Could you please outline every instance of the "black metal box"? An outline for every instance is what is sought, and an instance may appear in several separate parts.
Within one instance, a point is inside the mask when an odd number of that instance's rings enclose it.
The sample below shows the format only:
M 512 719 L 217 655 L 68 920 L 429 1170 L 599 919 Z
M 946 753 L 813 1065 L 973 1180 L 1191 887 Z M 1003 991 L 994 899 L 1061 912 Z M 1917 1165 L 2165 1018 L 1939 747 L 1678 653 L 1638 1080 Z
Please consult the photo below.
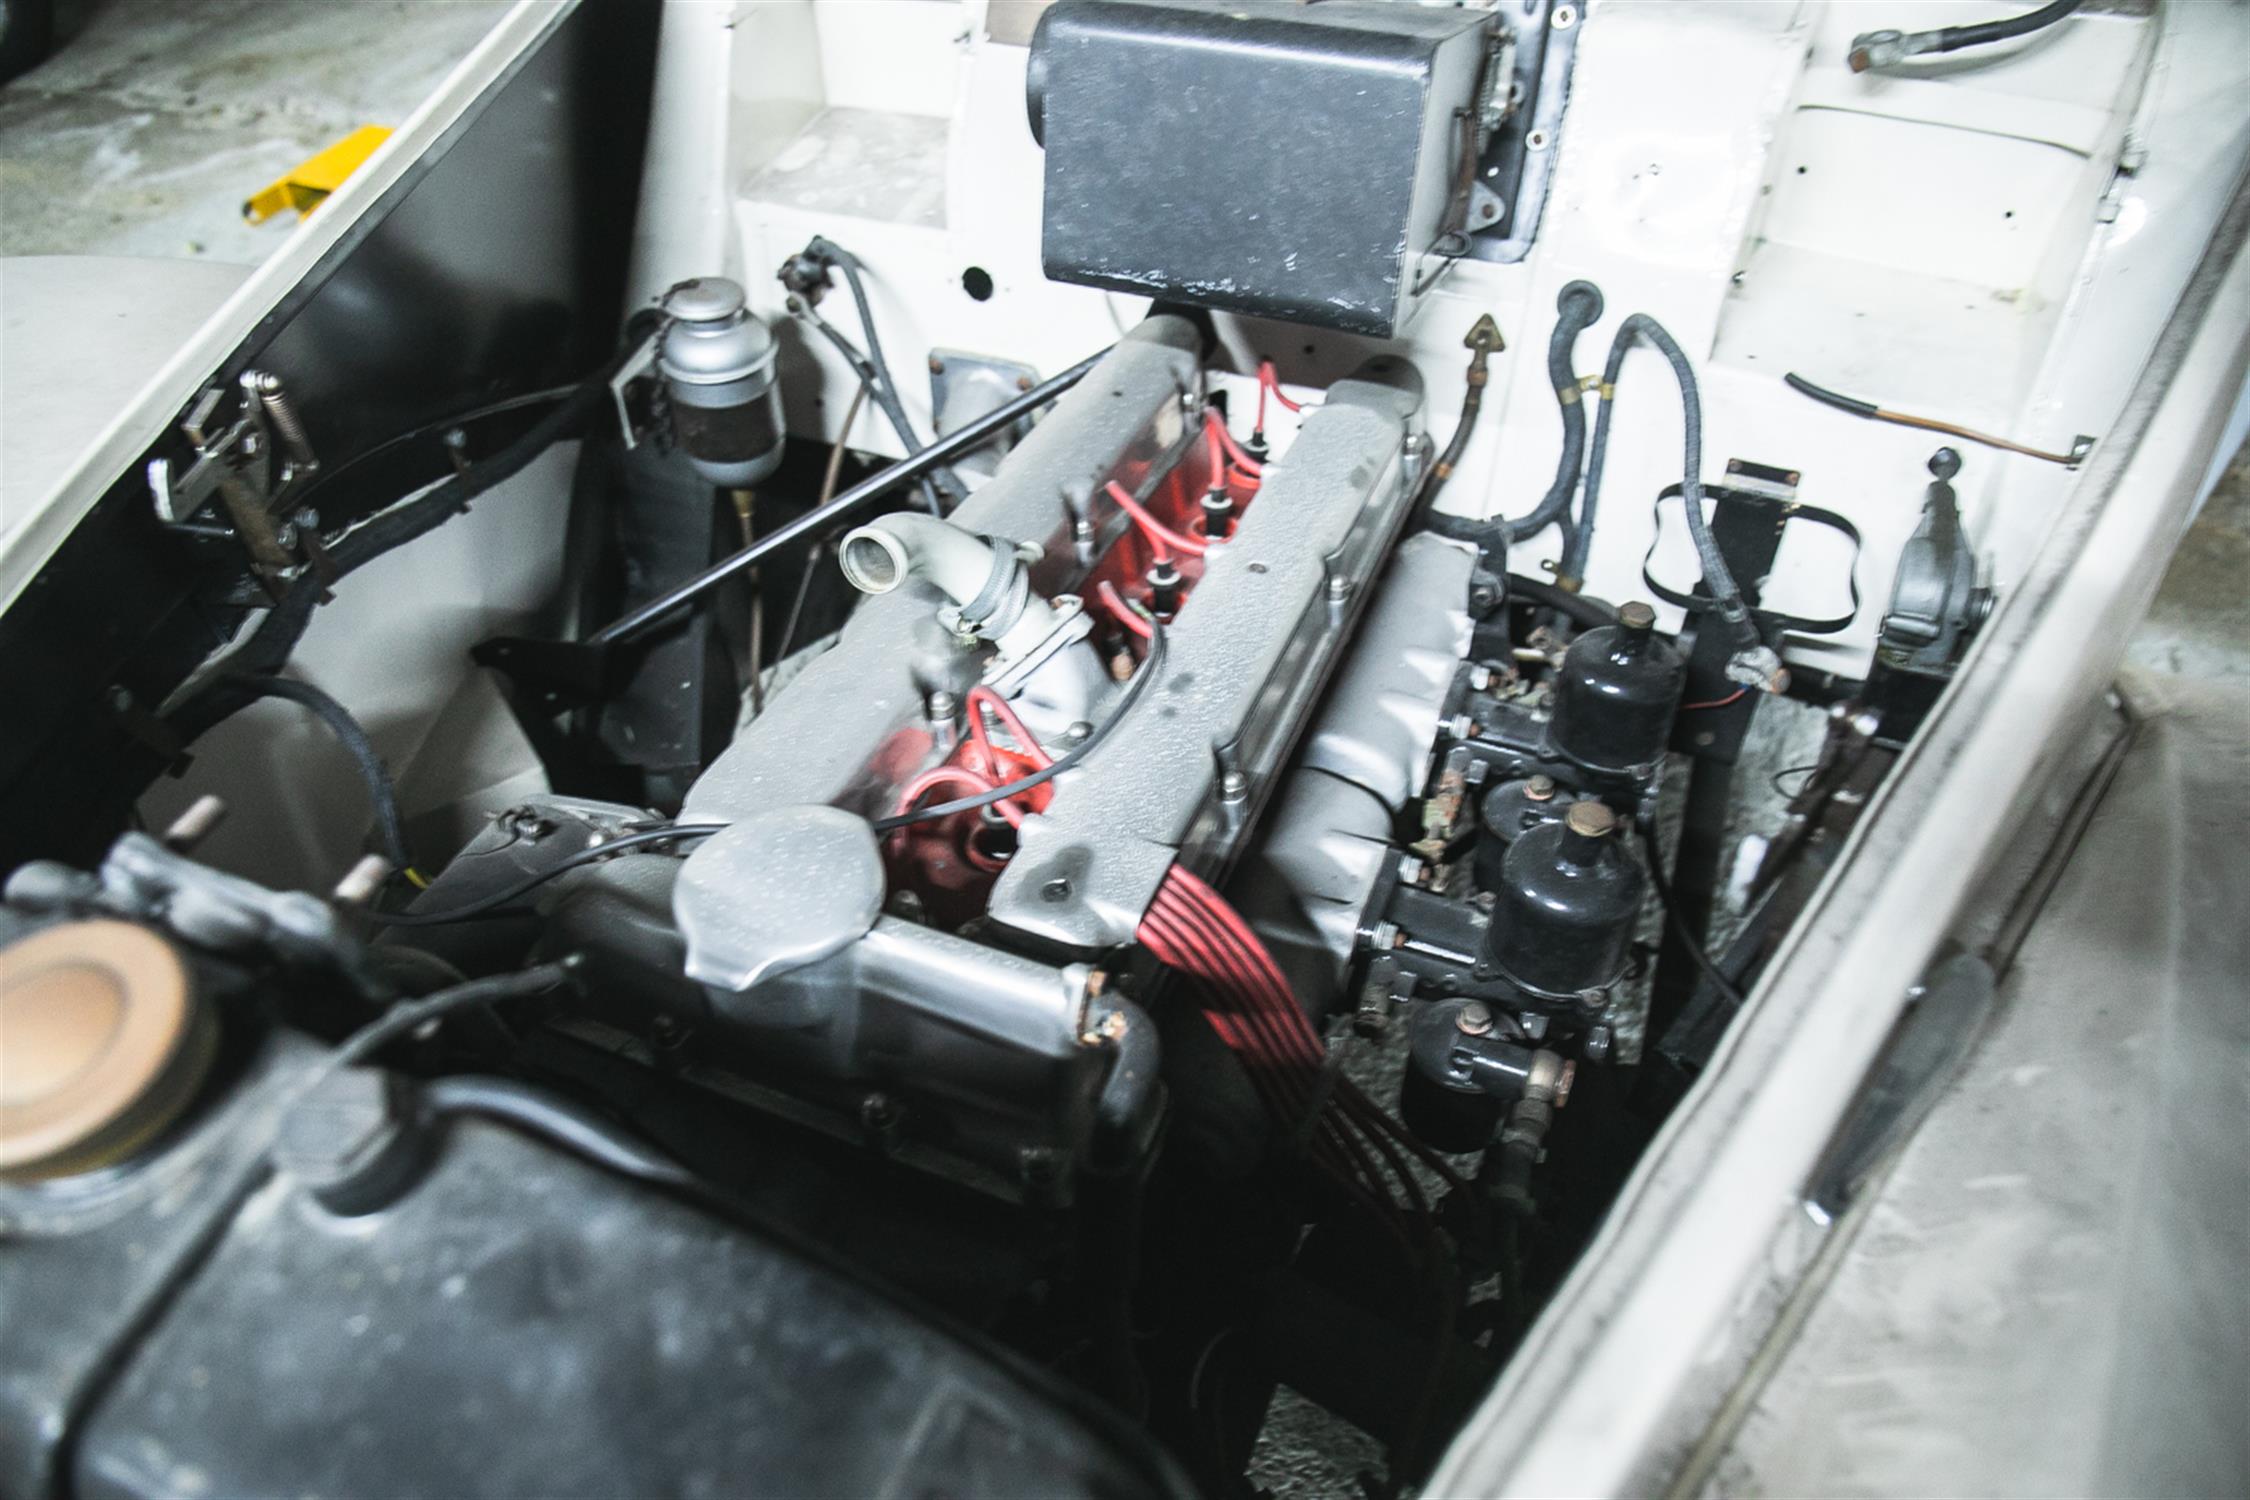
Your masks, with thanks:
M 1488 11 L 1348 0 L 1312 5 L 1251 0 L 1218 6 L 1189 0 L 1060 0 L 1044 14 L 1033 41 L 1029 77 L 1031 120 L 1046 149 L 1043 260 L 1049 278 L 1381 337 L 1401 329 L 1459 244 L 1477 146 L 1478 100 L 1495 22 Z

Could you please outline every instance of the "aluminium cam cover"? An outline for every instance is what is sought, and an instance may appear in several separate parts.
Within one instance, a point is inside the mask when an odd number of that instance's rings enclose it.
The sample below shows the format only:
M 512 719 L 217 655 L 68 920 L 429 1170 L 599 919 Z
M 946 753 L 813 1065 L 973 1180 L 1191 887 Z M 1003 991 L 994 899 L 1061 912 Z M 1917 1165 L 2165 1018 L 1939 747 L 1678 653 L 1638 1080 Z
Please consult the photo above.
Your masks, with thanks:
M 974 660 L 935 621 L 944 596 L 918 579 L 896 590 L 862 599 L 834 645 L 791 681 L 694 783 L 680 817 L 686 822 L 733 822 L 772 807 L 822 803 L 868 814 L 922 765 L 930 748 L 923 697 L 945 673 L 975 674 Z M 1184 433 L 1183 398 L 1197 386 L 1194 329 L 1182 318 L 1157 315 L 1137 326 L 1077 387 L 1065 395 L 951 519 L 967 531 L 1041 546 L 1045 556 L 1031 568 L 1032 587 L 1048 597 L 1076 583 L 1069 507 L 1113 477 L 1133 486 L 1170 453 Z
M 1057 779 L 1049 808 L 1023 821 L 1017 852 L 997 880 L 990 902 L 991 917 L 1007 928 L 1086 954 L 1129 942 L 1168 867 L 1179 857 L 1209 873 L 1230 857 L 1317 698 L 1412 498 L 1418 455 L 1419 380 L 1410 366 L 1386 356 L 1331 388 L 1283 456 L 1267 466 L 1259 495 L 1232 538 L 1207 552 L 1204 576 L 1167 636 L 1160 671 L 1120 732 L 1105 738 L 1078 767 Z M 1225 770 L 1243 777 L 1239 796 L 1218 796 Z

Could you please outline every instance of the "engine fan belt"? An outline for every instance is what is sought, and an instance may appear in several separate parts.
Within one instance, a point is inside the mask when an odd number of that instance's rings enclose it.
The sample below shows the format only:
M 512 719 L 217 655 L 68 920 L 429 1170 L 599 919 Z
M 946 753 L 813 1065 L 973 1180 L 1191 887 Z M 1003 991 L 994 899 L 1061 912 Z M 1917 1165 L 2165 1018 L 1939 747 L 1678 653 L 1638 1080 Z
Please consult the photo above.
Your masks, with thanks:
M 1781 525 L 1801 519 L 1832 528 L 1847 537 L 1852 549 L 1846 575 L 1851 608 L 1842 615 L 1816 618 L 1792 615 L 1753 605 L 1760 621 L 1778 632 L 1812 636 L 1834 635 L 1850 627 L 1860 611 L 1861 597 L 1857 582 L 1857 568 L 1864 546 L 1860 531 L 1849 518 L 1833 510 L 1788 500 L 1780 504 Z M 1657 597 L 1694 615 L 1710 611 L 1714 604 L 1710 598 L 1674 589 L 1655 578 L 1652 569 L 1655 554 L 1662 540 L 1664 501 L 1681 497 L 1681 487 L 1676 484 L 1661 490 L 1652 505 L 1653 534 L 1642 564 L 1643 582 Z M 1707 487 L 1715 505 L 1725 505 L 1730 498 L 1723 492 Z

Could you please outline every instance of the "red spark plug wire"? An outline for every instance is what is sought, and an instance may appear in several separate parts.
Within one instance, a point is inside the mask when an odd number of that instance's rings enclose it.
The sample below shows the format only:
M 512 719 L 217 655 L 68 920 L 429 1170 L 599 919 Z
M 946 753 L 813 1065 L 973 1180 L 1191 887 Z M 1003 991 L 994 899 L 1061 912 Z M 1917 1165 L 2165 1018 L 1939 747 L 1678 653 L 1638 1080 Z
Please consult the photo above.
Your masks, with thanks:
M 1270 360 L 1261 360 L 1259 367 L 1259 377 L 1261 384 L 1261 419 L 1259 425 L 1263 427 L 1262 414 L 1264 394 L 1270 392 L 1272 399 L 1293 413 L 1303 411 L 1303 404 L 1291 399 L 1282 391 L 1274 363 Z
M 1143 531 L 1157 550 L 1157 561 L 1170 561 L 1166 548 L 1197 557 L 1204 555 L 1206 549 L 1204 543 L 1168 528 L 1151 514 L 1118 483 L 1111 481 L 1106 487 L 1109 495 Z
M 1233 437 L 1215 410 L 1208 410 L 1206 421 L 1225 452 L 1228 464 L 1254 486 L 1261 480 L 1263 465 L 1249 454 Z
M 1104 579 L 1097 584 L 1097 596 L 1116 618 L 1117 622 L 1130 632 L 1145 640 L 1151 636 L 1152 627 L 1129 606 L 1111 581 Z

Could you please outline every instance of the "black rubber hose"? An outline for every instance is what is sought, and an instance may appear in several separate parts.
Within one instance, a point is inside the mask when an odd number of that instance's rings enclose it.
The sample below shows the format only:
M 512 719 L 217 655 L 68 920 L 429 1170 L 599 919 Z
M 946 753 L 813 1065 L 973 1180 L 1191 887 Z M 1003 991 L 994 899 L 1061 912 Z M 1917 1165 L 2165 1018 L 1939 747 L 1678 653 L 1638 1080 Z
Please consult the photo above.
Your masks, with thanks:
M 1563 425 L 1563 442 L 1555 477 L 1547 493 L 1532 511 L 1519 519 L 1456 517 L 1426 511 L 1423 528 L 1447 538 L 1502 551 L 1508 543 L 1532 536 L 1564 515 L 1577 482 L 1584 447 L 1585 423 L 1574 364 L 1575 345 L 1579 335 L 1601 317 L 1605 303 L 1599 287 L 1588 281 L 1569 282 L 1557 295 L 1558 319 L 1549 337 L 1547 371 L 1560 406 Z M 1463 418 L 1434 474 L 1448 473 L 1466 446 L 1469 429 L 1481 400 L 1481 390 L 1473 387 L 1464 401 Z
M 1588 460 L 1585 492 L 1580 514 L 1562 565 L 1564 573 L 1574 577 L 1573 556 L 1581 567 L 1595 520 L 1615 404 L 1614 393 L 1626 353 L 1635 342 L 1644 340 L 1660 352 L 1673 369 L 1683 408 L 1684 449 L 1683 500 L 1689 531 L 1699 558 L 1703 580 L 1716 610 L 1746 646 L 1759 642 L 1745 602 L 1704 516 L 1700 469 L 1702 454 L 1702 413 L 1698 383 L 1687 357 L 1662 325 L 1646 314 L 1634 313 L 1622 321 L 1609 352 L 1603 378 L 1604 393 Z
M 541 420 L 512 443 L 404 503 L 384 511 L 327 545 L 329 558 L 339 578 L 434 529 L 460 513 L 473 499 L 516 475 L 610 403 L 610 383 L 623 364 L 654 329 L 658 314 L 646 309 L 629 320 L 622 348 Z M 325 591 L 322 581 L 308 572 L 291 583 L 280 601 L 225 660 L 230 679 L 269 679 L 288 663 Z M 221 678 L 194 694 L 167 715 L 167 724 L 183 742 L 193 740 L 250 701 L 238 681 Z
M 370 798 L 382 853 L 398 870 L 412 867 L 394 783 L 388 769 L 363 727 L 336 698 L 307 682 L 278 677 L 232 679 L 245 704 L 262 699 L 284 700 L 307 708 L 326 725 L 353 760 Z
M 874 393 L 897 429 L 910 455 L 924 446 L 915 435 L 900 404 L 897 389 L 879 341 L 879 336 L 865 284 L 862 264 L 852 252 L 822 236 L 816 236 L 807 244 L 807 254 L 833 266 L 842 273 L 855 305 L 866 342 L 866 354 L 880 384 Z M 930 476 L 949 502 L 956 504 L 966 497 L 966 488 L 949 468 L 940 468 Z
M 1557 296 L 1558 320 L 1548 348 L 1548 376 L 1559 403 L 1564 429 L 1563 446 L 1551 488 L 1530 514 L 1507 523 L 1506 537 L 1510 543 L 1526 539 L 1564 518 L 1578 481 L 1585 444 L 1585 415 L 1574 357 L 1577 336 L 1601 318 L 1606 304 L 1599 287 L 1589 281 L 1578 280 L 1568 283 Z
M 920 440 L 890 383 L 888 374 L 807 303 L 800 302 L 800 315 L 823 334 L 853 368 L 864 390 L 889 422 L 908 455 L 920 452 L 926 445 Z M 933 515 L 943 517 L 945 508 L 931 477 L 925 477 L 917 482 L 927 510 Z M 940 471 L 950 477 L 950 470 Z
M 1548 581 L 1511 573 L 1506 580 L 1508 597 L 1554 610 L 1584 628 L 1597 628 L 1616 623 L 1617 611 L 1605 602 L 1558 586 Z

